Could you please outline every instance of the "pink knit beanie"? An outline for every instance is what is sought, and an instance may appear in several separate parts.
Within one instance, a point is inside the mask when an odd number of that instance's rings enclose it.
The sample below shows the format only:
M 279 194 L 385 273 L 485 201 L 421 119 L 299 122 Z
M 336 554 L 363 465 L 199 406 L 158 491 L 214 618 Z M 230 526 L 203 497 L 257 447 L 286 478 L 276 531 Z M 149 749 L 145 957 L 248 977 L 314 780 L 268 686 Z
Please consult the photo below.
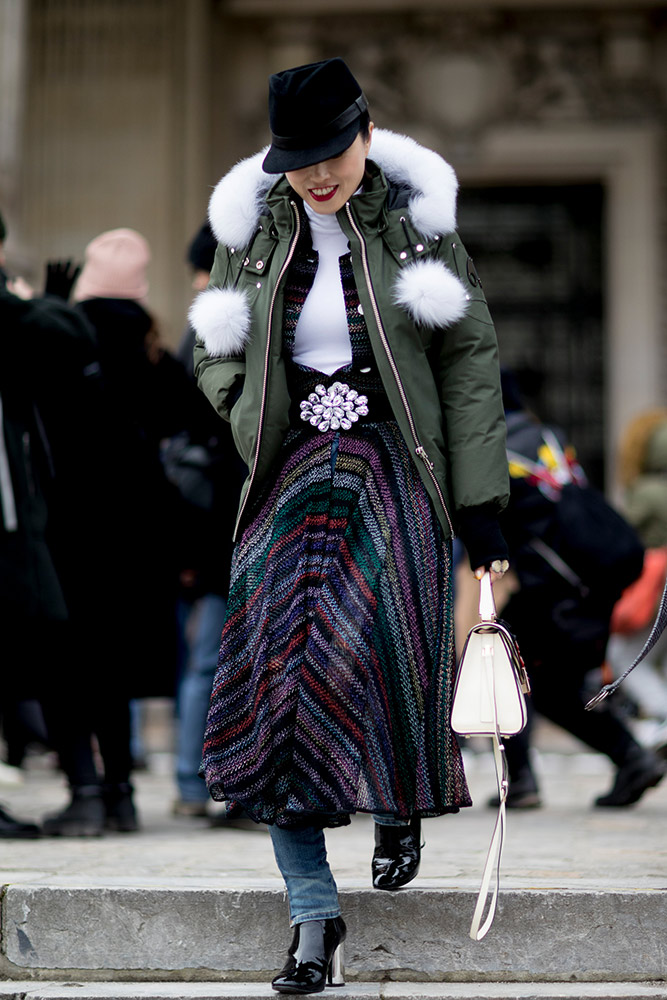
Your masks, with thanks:
M 132 229 L 120 228 L 103 233 L 91 241 L 86 248 L 84 265 L 75 287 L 73 297 L 75 302 L 93 298 L 120 298 L 140 301 L 145 300 L 148 290 L 146 271 L 150 258 L 149 245 L 143 236 Z

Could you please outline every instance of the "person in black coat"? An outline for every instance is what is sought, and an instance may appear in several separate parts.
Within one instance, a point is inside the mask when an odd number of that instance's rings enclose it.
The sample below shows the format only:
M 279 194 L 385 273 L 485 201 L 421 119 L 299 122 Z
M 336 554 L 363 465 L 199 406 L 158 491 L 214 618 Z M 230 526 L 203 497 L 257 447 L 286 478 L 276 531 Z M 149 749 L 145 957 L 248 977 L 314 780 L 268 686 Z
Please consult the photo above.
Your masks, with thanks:
M 13 293 L 14 283 L 9 281 L 3 268 L 5 225 L 0 217 L 0 659 L 0 706 L 5 728 L 21 704 L 42 698 L 51 666 L 66 656 L 68 609 L 56 568 L 49 536 L 57 470 L 45 420 L 45 406 L 53 380 L 58 380 L 62 392 L 67 394 L 70 382 L 94 357 L 94 340 L 84 321 L 58 299 L 34 298 L 27 300 Z M 37 825 L 16 820 L 0 807 L 0 837 L 33 837 L 40 834 Z
M 65 399 L 55 390 L 46 411 L 60 473 L 54 516 L 54 554 L 69 610 L 71 653 L 68 689 L 52 690 L 45 702 L 46 721 L 70 785 L 71 799 L 64 809 L 44 819 L 44 833 L 55 836 L 100 835 L 107 827 L 129 833 L 139 828 L 130 779 L 132 768 L 130 702 L 133 698 L 173 694 L 177 648 L 175 609 L 180 546 L 178 495 L 165 477 L 160 458 L 160 441 L 181 428 L 179 406 L 191 386 L 181 365 L 160 347 L 153 318 L 144 306 L 149 252 L 144 238 L 131 230 L 114 230 L 91 241 L 74 295 L 77 315 L 93 332 L 100 393 L 91 395 L 82 381 Z M 103 772 L 97 768 L 95 742 L 102 758 Z
M 510 502 L 502 518 L 502 529 L 510 549 L 510 561 L 521 585 L 501 613 L 517 637 L 532 685 L 531 708 L 609 758 L 617 768 L 611 791 L 595 800 L 598 807 L 627 806 L 639 800 L 647 789 L 658 784 L 665 772 L 665 764 L 656 755 L 640 746 L 622 721 L 605 702 L 598 711 L 586 712 L 585 674 L 600 667 L 604 661 L 613 606 L 625 585 L 609 570 L 599 574 L 594 585 L 587 589 L 571 570 L 573 551 L 559 551 L 557 521 L 558 483 L 549 484 L 550 457 L 545 455 L 544 426 L 526 408 L 514 374 L 508 371 L 501 372 L 511 479 Z M 522 733 L 507 741 L 506 750 L 510 779 L 507 807 L 526 808 L 540 806 L 538 784 L 530 761 L 530 723 Z M 632 580 L 640 572 L 643 554 L 638 538 L 634 547 L 629 526 L 627 552 L 618 563 L 619 570 Z M 554 450 L 563 455 L 568 450 L 561 430 L 547 427 Z M 546 474 L 544 482 L 539 479 L 542 466 Z

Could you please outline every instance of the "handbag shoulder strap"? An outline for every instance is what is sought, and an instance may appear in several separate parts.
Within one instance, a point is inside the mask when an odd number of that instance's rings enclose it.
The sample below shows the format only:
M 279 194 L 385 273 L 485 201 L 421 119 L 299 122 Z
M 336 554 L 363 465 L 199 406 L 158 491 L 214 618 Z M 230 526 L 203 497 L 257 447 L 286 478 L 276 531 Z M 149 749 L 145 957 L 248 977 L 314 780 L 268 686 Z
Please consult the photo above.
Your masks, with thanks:
M 571 567 L 561 558 L 559 554 L 541 539 L 537 537 L 531 539 L 528 545 L 542 557 L 553 569 L 585 598 L 589 593 L 589 589 Z
M 509 785 L 506 758 L 498 727 L 497 708 L 494 685 L 492 701 L 496 733 L 492 736 L 495 768 L 499 800 L 499 809 L 484 868 L 482 878 L 469 933 L 472 939 L 478 941 L 483 939 L 492 925 L 495 915 L 499 889 L 502 852 L 504 841 L 506 814 L 506 802 Z M 480 580 L 480 590 L 479 613 L 482 622 L 496 622 L 496 612 L 490 573 L 486 571 Z M 481 922 L 489 900 L 486 918 Z
M 504 747 L 498 735 L 492 736 L 495 767 L 499 798 L 499 808 L 483 872 L 482 878 L 469 933 L 471 939 L 477 941 L 482 940 L 492 925 L 495 915 L 499 890 L 502 853 L 504 842 L 506 815 L 506 801 L 508 790 L 508 775 Z M 490 900 L 486 917 L 482 924 L 482 918 L 490 895 Z M 490 889 L 492 877 L 494 886 Z
M 651 650 L 658 640 L 667 626 L 667 582 L 666 582 L 656 617 L 650 632 L 641 650 L 624 673 L 613 682 L 604 686 L 585 706 L 585 710 L 593 710 L 608 696 L 614 693 L 618 687 Z

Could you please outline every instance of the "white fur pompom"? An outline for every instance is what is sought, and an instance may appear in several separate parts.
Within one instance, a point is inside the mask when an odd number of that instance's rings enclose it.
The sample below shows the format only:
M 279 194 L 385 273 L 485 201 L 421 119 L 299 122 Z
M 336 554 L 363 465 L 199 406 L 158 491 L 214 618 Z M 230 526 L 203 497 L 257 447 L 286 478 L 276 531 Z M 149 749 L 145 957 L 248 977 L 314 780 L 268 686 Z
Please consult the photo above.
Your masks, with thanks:
M 401 271 L 394 288 L 394 302 L 404 308 L 415 321 L 429 327 L 444 327 L 459 321 L 465 313 L 467 306 L 467 301 L 465 289 L 455 275 L 442 263 L 432 260 L 424 260 L 409 264 Z
M 244 292 L 237 289 L 227 289 L 211 288 L 200 293 L 193 302 L 189 311 L 189 319 L 199 340 L 203 342 L 210 356 L 225 356 L 241 354 L 247 341 L 251 324 L 250 306 Z

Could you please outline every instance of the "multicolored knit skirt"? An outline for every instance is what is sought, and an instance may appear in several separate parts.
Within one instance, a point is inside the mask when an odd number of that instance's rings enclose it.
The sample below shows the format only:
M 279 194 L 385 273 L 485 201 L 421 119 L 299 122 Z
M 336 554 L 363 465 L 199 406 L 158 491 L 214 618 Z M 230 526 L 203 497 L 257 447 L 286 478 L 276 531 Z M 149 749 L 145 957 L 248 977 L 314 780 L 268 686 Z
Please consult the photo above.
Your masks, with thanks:
M 397 423 L 388 421 L 355 426 L 353 432 L 291 430 L 284 444 L 278 473 L 255 503 L 252 518 L 236 547 L 226 619 L 205 737 L 203 770 L 212 798 L 239 803 L 253 819 L 283 827 L 343 825 L 356 810 L 389 815 L 407 821 L 412 813 L 433 817 L 471 804 L 458 745 L 449 724 L 454 664 L 454 642 L 450 550 Z

